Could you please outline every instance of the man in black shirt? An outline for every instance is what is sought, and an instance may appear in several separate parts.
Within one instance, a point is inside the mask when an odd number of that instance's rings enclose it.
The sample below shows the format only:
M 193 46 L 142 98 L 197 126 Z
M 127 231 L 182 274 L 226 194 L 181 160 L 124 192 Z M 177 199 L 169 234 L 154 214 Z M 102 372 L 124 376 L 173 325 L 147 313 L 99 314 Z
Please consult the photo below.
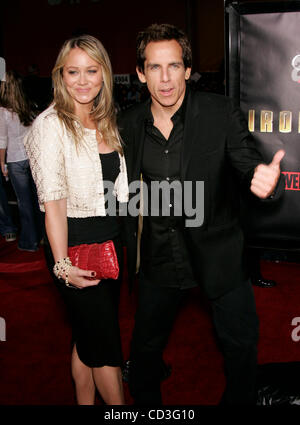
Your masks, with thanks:
M 222 96 L 193 92 L 185 86 L 191 71 L 191 49 L 185 34 L 173 26 L 165 24 L 159 25 L 154 24 L 138 35 L 137 72 L 140 81 L 147 84 L 151 97 L 149 101 L 126 111 L 119 118 L 119 126 L 125 147 L 129 184 L 143 177 L 143 228 L 141 240 L 141 259 L 138 294 L 138 303 L 131 346 L 132 368 L 129 381 L 130 390 L 136 404 L 147 405 L 161 404 L 160 379 L 163 350 L 166 344 L 180 303 L 188 288 L 201 285 L 211 302 L 215 329 L 224 353 L 225 371 L 227 383 L 223 399 L 226 404 L 250 404 L 255 402 L 255 380 L 258 332 L 258 323 L 253 292 L 244 263 L 243 246 L 243 237 L 238 218 L 238 190 L 249 190 L 262 199 L 278 196 L 277 185 L 280 174 L 280 162 L 285 152 L 278 151 L 269 165 L 264 164 L 247 129 L 243 116 L 230 99 Z M 127 221 L 129 276 L 133 277 L 135 270 L 137 226 L 137 218 L 128 216 Z M 159 183 L 165 183 L 165 190 L 161 190 L 155 202 L 156 188 Z M 180 198 L 178 190 L 170 191 L 166 189 L 172 184 L 183 190 Z M 194 220 L 190 218 L 191 210 L 195 212 Z M 178 214 L 183 203 L 182 213 Z M 204 188 L 198 182 L 204 182 Z
M 184 225 L 182 216 L 176 216 L 174 211 L 177 201 L 177 189 L 181 190 L 180 173 L 181 146 L 183 137 L 185 108 L 185 101 L 171 118 L 173 127 L 167 140 L 154 124 L 149 101 L 145 124 L 145 139 L 141 167 L 145 191 L 147 191 L 148 207 L 144 213 L 141 252 L 141 268 L 150 281 L 159 282 L 164 286 L 185 289 L 196 286 L 186 248 L 182 231 L 177 229 L 182 229 Z M 160 183 L 165 182 L 175 189 L 167 192 L 162 189 L 158 194 L 157 216 L 152 216 L 156 209 L 155 198 L 151 203 L 151 190 L 154 182 Z M 164 206 L 167 210 L 163 217 Z

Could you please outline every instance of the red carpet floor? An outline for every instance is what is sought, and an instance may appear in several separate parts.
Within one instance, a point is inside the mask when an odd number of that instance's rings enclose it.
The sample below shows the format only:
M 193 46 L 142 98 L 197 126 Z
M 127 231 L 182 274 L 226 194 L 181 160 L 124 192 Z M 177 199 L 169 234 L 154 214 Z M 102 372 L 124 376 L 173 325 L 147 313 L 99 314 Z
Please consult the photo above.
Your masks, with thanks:
M 15 242 L 7 243 L 0 236 L 0 315 L 2 326 L 0 333 L 0 405 L 75 405 L 74 389 L 70 373 L 70 328 L 63 304 L 46 268 L 42 248 L 37 254 L 18 251 Z M 173 371 L 171 377 L 163 382 L 163 392 L 164 404 L 175 405 L 213 405 L 218 403 L 224 388 L 224 379 L 222 365 L 222 358 L 215 340 L 208 305 L 197 288 L 191 291 L 178 316 L 165 353 L 165 361 L 172 364 Z M 277 280 L 278 285 L 273 288 L 264 289 L 255 287 L 255 294 L 260 322 L 259 363 L 294 362 L 300 361 L 300 342 L 292 340 L 293 319 L 300 316 L 300 264 L 283 262 L 278 263 L 265 261 L 261 263 L 264 277 Z M 124 356 L 127 360 L 136 304 L 134 295 L 129 297 L 125 281 L 122 288 L 120 311 L 120 318 Z M 128 404 L 132 403 L 125 383 L 126 400 Z M 6 329 L 2 328 L 5 320 Z

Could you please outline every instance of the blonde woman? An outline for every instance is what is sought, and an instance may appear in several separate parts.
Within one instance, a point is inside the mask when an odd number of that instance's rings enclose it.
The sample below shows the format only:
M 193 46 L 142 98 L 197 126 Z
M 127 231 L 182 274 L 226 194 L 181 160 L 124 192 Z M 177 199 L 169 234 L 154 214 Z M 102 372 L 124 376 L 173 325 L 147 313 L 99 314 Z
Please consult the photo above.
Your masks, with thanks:
M 68 247 L 85 243 L 89 244 L 113 239 L 115 245 L 120 266 L 122 262 L 122 247 L 120 241 L 120 224 L 116 214 L 107 215 L 105 210 L 104 181 L 111 181 L 114 185 L 113 192 L 119 202 L 128 202 L 128 189 L 126 167 L 119 135 L 115 121 L 115 110 L 112 97 L 112 71 L 108 55 L 100 41 L 88 34 L 65 41 L 52 72 L 54 88 L 54 103 L 36 119 L 25 141 L 34 179 L 37 186 L 40 207 L 45 213 L 45 226 L 53 259 L 48 260 L 50 270 L 61 267 L 55 281 L 70 311 L 74 342 L 71 363 L 78 404 L 94 404 L 96 388 L 106 404 L 124 404 L 121 374 L 122 355 L 118 319 L 118 304 L 121 276 L 116 280 L 97 280 L 93 270 L 84 270 L 69 265 Z

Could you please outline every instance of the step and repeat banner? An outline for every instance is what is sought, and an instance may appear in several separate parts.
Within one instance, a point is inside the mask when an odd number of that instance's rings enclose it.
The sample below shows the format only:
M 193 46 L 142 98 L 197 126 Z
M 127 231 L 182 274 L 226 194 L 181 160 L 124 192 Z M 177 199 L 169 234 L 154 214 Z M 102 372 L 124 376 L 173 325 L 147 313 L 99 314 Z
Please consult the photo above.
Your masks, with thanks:
M 270 162 L 275 152 L 283 148 L 286 152 L 281 168 L 285 183 L 285 191 L 280 201 L 274 203 L 260 202 L 250 197 L 242 201 L 244 227 L 250 242 L 259 241 L 269 247 L 283 246 L 287 248 L 300 246 L 300 1 L 284 2 L 254 3 L 225 2 L 226 54 L 226 93 L 238 102 L 248 122 L 248 126 L 266 162 Z

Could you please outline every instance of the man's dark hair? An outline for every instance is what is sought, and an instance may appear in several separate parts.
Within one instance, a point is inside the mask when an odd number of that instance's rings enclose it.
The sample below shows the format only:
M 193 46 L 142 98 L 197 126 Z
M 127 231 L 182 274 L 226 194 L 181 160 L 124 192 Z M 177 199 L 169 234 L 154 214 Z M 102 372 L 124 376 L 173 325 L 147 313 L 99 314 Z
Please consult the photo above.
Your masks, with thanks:
M 151 42 L 155 42 L 169 40 L 174 40 L 178 42 L 182 49 L 182 56 L 185 68 L 191 67 L 192 63 L 192 55 L 191 46 L 187 36 L 183 31 L 174 26 L 170 24 L 153 24 L 144 30 L 138 33 L 137 40 L 137 66 L 140 71 L 144 73 L 145 50 L 147 45 Z

